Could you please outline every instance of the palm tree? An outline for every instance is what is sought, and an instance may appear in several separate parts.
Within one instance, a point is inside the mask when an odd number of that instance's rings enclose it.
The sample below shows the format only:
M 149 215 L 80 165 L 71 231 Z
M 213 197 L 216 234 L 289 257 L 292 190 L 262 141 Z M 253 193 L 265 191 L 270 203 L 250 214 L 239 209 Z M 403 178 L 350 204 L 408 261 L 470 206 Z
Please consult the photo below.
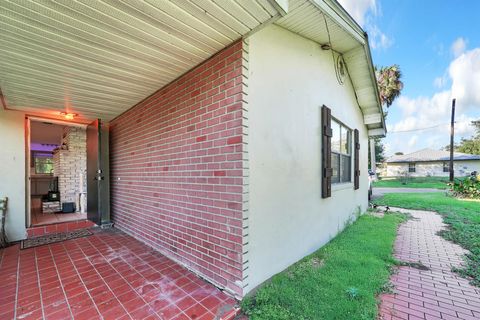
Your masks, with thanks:
M 376 73 L 377 83 L 379 90 L 380 97 L 382 105 L 386 106 L 387 108 L 391 106 L 393 102 L 400 94 L 403 87 L 403 83 L 400 79 L 402 74 L 398 65 L 394 64 L 394 65 L 386 67 L 380 67 L 380 69 L 376 68 L 375 73 Z
M 394 100 L 399 97 L 403 88 L 403 82 L 400 80 L 401 76 L 401 71 L 398 65 L 394 64 L 394 65 L 386 67 L 375 68 L 375 72 L 377 80 L 377 86 L 378 86 L 381 104 L 387 108 L 391 106 Z M 380 141 L 380 139 L 371 139 L 370 142 L 371 149 L 370 158 L 371 170 L 376 173 L 376 158 L 379 158 L 379 154 L 383 154 L 383 146 Z M 388 111 L 384 110 L 384 117 L 387 117 Z

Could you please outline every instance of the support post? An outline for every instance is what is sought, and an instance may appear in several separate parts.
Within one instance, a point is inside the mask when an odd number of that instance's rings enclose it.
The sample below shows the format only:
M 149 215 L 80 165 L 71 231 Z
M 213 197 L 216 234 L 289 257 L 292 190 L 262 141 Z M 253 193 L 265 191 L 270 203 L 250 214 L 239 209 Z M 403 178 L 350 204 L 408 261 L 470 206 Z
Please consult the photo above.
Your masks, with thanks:
M 453 182 L 454 178 L 454 161 L 453 163 L 454 155 L 454 132 L 455 112 L 455 107 L 456 99 L 453 99 L 452 102 L 451 120 L 450 141 L 450 153 L 449 174 L 449 178 L 450 182 Z
M 371 138 L 370 141 L 369 146 L 370 144 L 370 160 L 371 168 L 370 168 L 372 172 L 376 174 L 376 159 L 375 146 L 375 142 L 374 138 Z

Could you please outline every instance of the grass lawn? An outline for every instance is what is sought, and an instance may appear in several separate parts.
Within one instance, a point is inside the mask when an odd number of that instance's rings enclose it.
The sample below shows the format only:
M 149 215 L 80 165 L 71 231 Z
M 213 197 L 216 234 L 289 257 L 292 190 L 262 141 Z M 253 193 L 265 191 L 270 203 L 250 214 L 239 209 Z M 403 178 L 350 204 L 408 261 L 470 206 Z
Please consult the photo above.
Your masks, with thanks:
M 385 194 L 384 197 L 374 201 L 378 204 L 411 209 L 421 209 L 435 211 L 443 215 L 445 223 L 449 224 L 449 229 L 441 233 L 442 237 L 457 243 L 472 253 L 466 257 L 466 264 L 465 269 L 457 270 L 461 275 L 472 277 L 472 285 L 480 286 L 480 202 L 464 201 L 449 197 L 442 193 L 411 193 L 397 194 L 393 193 L 391 194 Z
M 409 177 L 405 183 L 404 179 L 399 177 L 391 179 L 385 178 L 375 181 L 373 185 L 375 187 L 380 187 L 403 188 L 427 188 L 446 189 L 449 181 L 448 177 Z
M 325 246 L 272 278 L 271 282 L 259 289 L 254 298 L 246 298 L 242 304 L 242 309 L 252 320 L 313 319 L 377 319 L 377 303 L 376 296 L 383 291 L 390 275 L 390 268 L 395 262 L 392 256 L 393 244 L 396 234 L 397 227 L 404 219 L 403 215 L 389 214 L 382 218 L 365 215 L 361 217 Z

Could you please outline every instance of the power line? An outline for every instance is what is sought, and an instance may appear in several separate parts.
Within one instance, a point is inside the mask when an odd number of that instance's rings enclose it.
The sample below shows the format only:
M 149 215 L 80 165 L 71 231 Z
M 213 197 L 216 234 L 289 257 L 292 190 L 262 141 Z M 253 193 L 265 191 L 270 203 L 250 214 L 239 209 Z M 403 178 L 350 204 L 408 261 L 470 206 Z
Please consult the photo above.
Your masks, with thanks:
M 395 133 L 403 133 L 410 132 L 421 131 L 435 128 L 443 126 L 446 126 L 450 124 L 448 123 L 444 123 L 442 124 L 438 124 L 433 126 L 421 128 L 406 130 L 392 131 L 388 131 L 388 134 Z M 457 123 L 466 123 L 471 121 L 463 121 L 461 122 L 454 122 Z

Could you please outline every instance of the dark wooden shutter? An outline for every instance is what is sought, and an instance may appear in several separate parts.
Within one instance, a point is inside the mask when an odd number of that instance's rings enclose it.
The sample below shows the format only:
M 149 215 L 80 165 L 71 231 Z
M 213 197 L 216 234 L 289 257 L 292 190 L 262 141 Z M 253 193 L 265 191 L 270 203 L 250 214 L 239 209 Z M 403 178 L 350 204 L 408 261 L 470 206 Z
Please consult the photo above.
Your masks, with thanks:
M 360 176 L 359 163 L 359 152 L 360 148 L 359 137 L 359 132 L 356 128 L 354 131 L 354 188 L 355 190 L 359 189 Z
M 333 174 L 331 163 L 331 139 L 332 135 L 331 120 L 331 111 L 327 106 L 322 106 L 321 116 L 322 128 L 322 198 L 327 198 L 331 196 L 332 172 Z

